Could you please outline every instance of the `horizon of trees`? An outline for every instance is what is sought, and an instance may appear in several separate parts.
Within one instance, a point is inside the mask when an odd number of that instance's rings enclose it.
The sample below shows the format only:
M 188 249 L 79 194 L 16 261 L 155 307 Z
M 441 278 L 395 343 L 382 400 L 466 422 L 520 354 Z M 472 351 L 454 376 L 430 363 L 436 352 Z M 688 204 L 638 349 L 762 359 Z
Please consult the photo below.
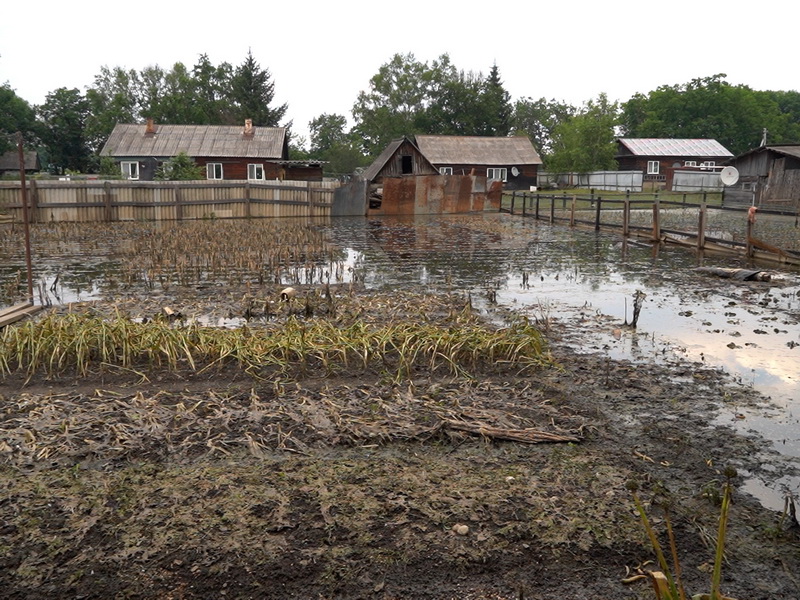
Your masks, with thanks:
M 604 92 L 576 107 L 555 99 L 524 97 L 513 100 L 505 89 L 497 63 L 487 73 L 459 70 L 446 53 L 431 62 L 418 60 L 413 53 L 393 55 L 370 80 L 366 89 L 358 93 L 351 110 L 354 125 L 349 129 L 347 116 L 322 112 L 309 122 L 310 140 L 292 136 L 288 104 L 274 105 L 275 85 L 270 72 L 249 53 L 237 67 L 225 62 L 215 66 L 204 53 L 190 69 L 178 61 L 168 70 L 155 65 L 139 70 L 103 66 L 85 93 L 63 87 L 49 93 L 42 105 L 32 106 L 16 94 L 8 82 L 0 86 L 0 153 L 14 147 L 13 134 L 22 130 L 28 145 L 37 148 L 51 173 L 99 171 L 99 152 L 115 124 L 154 118 L 157 122 L 179 124 L 238 124 L 250 117 L 256 126 L 283 126 L 289 129 L 291 158 L 325 160 L 327 174 L 347 174 L 370 163 L 394 138 L 424 134 L 491 136 L 528 135 L 550 171 L 587 171 L 614 168 L 615 140 L 620 137 L 714 138 L 736 155 L 758 146 L 766 128 L 770 143 L 800 143 L 800 91 L 756 91 L 745 85 L 730 85 L 721 73 L 680 84 L 661 86 L 647 93 L 637 93 L 625 102 L 610 102 Z

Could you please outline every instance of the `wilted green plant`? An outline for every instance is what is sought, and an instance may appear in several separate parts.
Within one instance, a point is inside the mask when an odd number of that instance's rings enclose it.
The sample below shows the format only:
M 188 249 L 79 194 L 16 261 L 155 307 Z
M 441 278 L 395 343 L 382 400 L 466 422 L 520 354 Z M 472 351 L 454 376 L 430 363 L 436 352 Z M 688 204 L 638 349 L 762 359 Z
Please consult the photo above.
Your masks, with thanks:
M 656 555 L 661 571 L 648 573 L 653 586 L 657 600 L 686 600 L 686 593 L 681 578 L 681 568 L 676 544 L 669 515 L 669 510 L 665 506 L 665 519 L 674 569 L 674 574 L 666 558 L 643 505 L 637 493 L 638 485 L 636 481 L 629 481 L 627 486 L 631 493 L 642 523 Z M 732 489 L 731 481 L 736 475 L 735 469 L 729 467 L 724 470 L 727 480 L 723 487 L 718 534 L 715 546 L 715 555 L 710 594 L 694 594 L 691 600 L 734 600 L 720 593 L 722 563 L 724 559 L 724 547 Z

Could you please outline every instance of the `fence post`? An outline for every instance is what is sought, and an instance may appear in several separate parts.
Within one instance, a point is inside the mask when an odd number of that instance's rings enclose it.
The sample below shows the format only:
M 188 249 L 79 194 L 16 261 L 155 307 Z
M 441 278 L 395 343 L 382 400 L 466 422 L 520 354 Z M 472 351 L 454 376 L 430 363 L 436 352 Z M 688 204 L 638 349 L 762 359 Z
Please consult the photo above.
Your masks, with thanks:
M 35 180 L 31 180 L 30 183 L 31 193 L 30 204 L 31 208 L 30 215 L 30 222 L 35 223 L 39 222 L 39 212 L 38 208 L 39 200 L 39 192 L 37 184 Z
M 103 183 L 104 193 L 104 218 L 106 222 L 112 222 L 112 201 L 111 182 L 107 180 Z
M 535 218 L 538 222 L 539 219 L 540 205 L 540 194 L 537 192 L 535 200 Z
M 510 209 L 510 213 L 513 215 L 514 214 L 515 204 L 515 200 L 516 198 L 515 193 L 512 193 Z
M 183 211 L 183 207 L 182 188 L 179 184 L 175 188 L 176 217 L 177 221 L 182 221 L 184 218 Z
M 652 237 L 653 241 L 659 241 L 661 236 L 660 231 L 660 225 L 659 221 L 660 213 L 660 201 L 656 198 L 653 204 L 653 219 L 652 228 L 653 226 Z
M 601 208 L 602 200 L 599 195 L 596 200 L 596 206 L 595 227 L 595 231 L 599 231 L 601 222 Z
M 574 227 L 575 225 L 575 221 L 576 199 L 576 195 L 573 195 L 572 197 L 570 215 L 570 227 Z
M 705 235 L 706 213 L 706 206 L 704 202 L 700 208 L 699 212 L 698 227 L 698 233 L 697 246 L 698 250 L 703 250 L 705 243 Z
M 562 209 L 564 210 L 566 209 L 566 205 L 567 197 L 566 192 L 562 192 Z
M 244 196 L 245 206 L 245 215 L 247 219 L 251 218 L 251 213 L 250 190 L 250 183 L 248 180 L 245 184 Z
M 555 207 L 555 195 L 551 196 L 550 213 L 550 219 L 549 221 L 551 225 L 554 223 L 555 217 L 554 219 Z
M 629 236 L 630 222 L 630 200 L 626 193 L 626 197 L 623 204 L 623 236 L 627 238 Z

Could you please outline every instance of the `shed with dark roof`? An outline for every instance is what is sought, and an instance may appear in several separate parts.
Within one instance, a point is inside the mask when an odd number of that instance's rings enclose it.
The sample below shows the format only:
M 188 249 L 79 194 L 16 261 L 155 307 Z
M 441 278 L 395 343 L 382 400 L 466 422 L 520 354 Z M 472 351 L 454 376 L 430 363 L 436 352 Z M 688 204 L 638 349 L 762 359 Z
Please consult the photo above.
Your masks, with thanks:
M 181 153 L 185 153 L 206 170 L 207 180 L 254 180 L 283 179 L 322 180 L 322 166 L 320 162 L 292 161 L 288 159 L 288 135 L 285 127 L 255 127 L 249 119 L 243 126 L 202 125 L 157 125 L 148 119 L 147 124 L 117 124 L 99 155 L 111 157 L 120 164 L 123 176 L 129 179 L 152 180 L 159 165 Z
M 0 155 L 0 176 L 7 173 L 18 175 L 20 170 L 19 155 L 19 151 L 15 150 Z M 38 153 L 34 151 L 24 151 L 23 156 L 24 169 L 27 175 L 41 171 L 41 167 Z
M 736 184 L 725 189 L 725 203 L 739 202 L 762 207 L 800 209 L 800 144 L 764 145 L 753 149 L 734 158 L 728 163 L 738 170 L 739 178 Z

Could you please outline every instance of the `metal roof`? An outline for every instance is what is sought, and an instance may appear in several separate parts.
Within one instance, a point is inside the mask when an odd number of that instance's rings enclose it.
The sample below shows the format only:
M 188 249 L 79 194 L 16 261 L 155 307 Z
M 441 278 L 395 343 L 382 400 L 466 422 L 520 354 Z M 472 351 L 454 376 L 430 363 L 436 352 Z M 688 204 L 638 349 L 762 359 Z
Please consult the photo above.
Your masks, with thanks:
M 430 162 L 437 166 L 442 165 L 536 165 L 543 163 L 527 136 L 503 137 L 455 136 L 433 135 L 416 135 L 416 141 L 419 149 Z
M 686 156 L 709 157 L 733 157 L 732 153 L 714 139 L 679 139 L 657 138 L 619 138 L 619 143 L 625 146 L 633 155 L 642 156 Z
M 253 135 L 243 136 L 244 126 L 180 125 L 157 125 L 155 134 L 146 134 L 146 124 L 117 124 L 101 152 L 101 156 L 122 157 L 172 157 L 182 152 L 192 157 L 198 157 L 282 159 L 286 138 L 286 129 L 281 127 L 253 127 Z

